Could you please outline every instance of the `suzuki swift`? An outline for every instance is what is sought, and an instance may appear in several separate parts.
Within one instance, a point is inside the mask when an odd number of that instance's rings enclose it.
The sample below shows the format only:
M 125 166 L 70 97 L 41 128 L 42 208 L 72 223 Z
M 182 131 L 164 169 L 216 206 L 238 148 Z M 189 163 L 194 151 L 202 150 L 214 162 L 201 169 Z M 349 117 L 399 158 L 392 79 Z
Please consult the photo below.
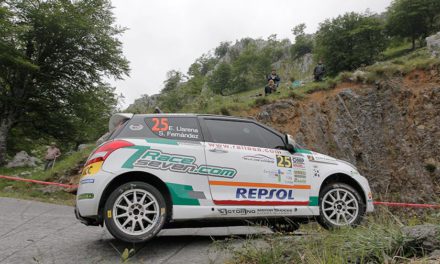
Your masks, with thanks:
M 144 242 L 153 237 L 164 228 L 241 225 L 246 224 L 263 224 L 277 231 L 291 231 L 298 227 L 299 222 L 315 219 L 326 228 L 358 225 L 366 212 L 373 212 L 373 202 L 368 182 L 350 163 L 305 149 L 296 144 L 293 139 L 251 119 L 208 115 L 182 114 L 116 114 L 110 119 L 109 128 L 111 133 L 106 142 L 97 147 L 89 157 L 83 170 L 78 189 L 75 212 L 78 219 L 86 225 L 104 225 L 115 238 L 128 242 Z

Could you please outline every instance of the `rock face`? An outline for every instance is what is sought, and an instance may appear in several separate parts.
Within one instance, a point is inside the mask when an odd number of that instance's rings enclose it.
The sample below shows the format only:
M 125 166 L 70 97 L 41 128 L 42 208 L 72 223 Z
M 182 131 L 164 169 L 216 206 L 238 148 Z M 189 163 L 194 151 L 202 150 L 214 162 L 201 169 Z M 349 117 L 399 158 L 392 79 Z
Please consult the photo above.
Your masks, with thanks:
M 315 92 L 302 101 L 286 100 L 263 106 L 254 115 L 257 119 L 274 127 L 283 132 L 293 135 L 297 142 L 312 150 L 330 155 L 350 162 L 357 166 L 361 173 L 368 178 L 376 198 L 388 199 L 385 194 L 401 201 L 418 202 L 436 201 L 440 194 L 440 75 L 438 67 L 428 72 L 416 71 L 407 76 L 372 85 L 345 83 L 330 91 Z
M 405 227 L 401 230 L 406 239 L 406 243 L 408 247 L 417 248 L 422 248 L 428 252 L 433 252 L 440 250 L 440 225 L 416 225 L 418 226 Z
M 426 38 L 426 41 L 428 49 L 431 53 L 433 57 L 435 57 L 440 58 L 440 32 L 437 32 L 439 33 L 433 35 Z
M 7 168 L 26 167 L 36 167 L 41 161 L 37 158 L 29 156 L 26 151 L 19 151 L 14 157 L 6 166 Z

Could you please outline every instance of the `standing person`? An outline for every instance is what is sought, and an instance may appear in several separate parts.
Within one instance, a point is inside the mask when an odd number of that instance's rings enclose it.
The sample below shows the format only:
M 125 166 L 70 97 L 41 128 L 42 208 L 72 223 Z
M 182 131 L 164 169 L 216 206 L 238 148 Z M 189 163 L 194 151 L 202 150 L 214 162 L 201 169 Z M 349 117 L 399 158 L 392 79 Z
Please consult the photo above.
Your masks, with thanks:
M 59 149 L 57 147 L 55 142 L 52 142 L 50 146 L 48 147 L 46 156 L 45 157 L 46 162 L 44 170 L 46 170 L 52 167 L 54 164 L 55 159 L 61 155 L 61 153 Z
M 267 80 L 268 81 L 272 80 L 275 84 L 277 88 L 278 87 L 281 79 L 280 78 L 276 73 L 276 70 L 274 69 L 273 68 L 270 75 L 268 75 Z
M 318 65 L 314 68 L 313 75 L 314 73 L 314 78 L 315 82 L 319 82 L 323 80 L 323 77 L 325 73 L 326 72 L 325 67 L 322 61 L 323 60 L 319 60 L 319 61 Z
M 265 96 L 267 96 L 267 95 L 272 93 L 276 91 L 276 86 L 273 80 L 269 80 L 268 83 L 269 84 L 265 86 Z

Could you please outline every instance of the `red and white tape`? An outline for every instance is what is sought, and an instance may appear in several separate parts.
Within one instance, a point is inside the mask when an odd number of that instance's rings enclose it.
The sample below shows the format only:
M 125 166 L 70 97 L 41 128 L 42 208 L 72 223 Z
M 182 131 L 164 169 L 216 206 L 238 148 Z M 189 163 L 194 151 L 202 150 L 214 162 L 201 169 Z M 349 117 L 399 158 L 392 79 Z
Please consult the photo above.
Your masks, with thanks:
M 406 203 L 388 202 L 384 202 L 376 201 L 372 203 L 375 205 L 380 205 L 394 207 L 402 207 L 421 208 L 425 208 L 440 209 L 440 205 L 432 204 L 422 204 Z M 76 188 L 79 186 L 77 185 L 72 185 L 59 183 L 51 182 L 40 181 L 38 180 L 27 179 L 16 177 L 0 175 L 0 179 L 2 178 L 4 179 L 18 181 L 29 182 L 37 184 L 48 185 L 52 185 L 71 189 Z
M 28 182 L 45 185 L 51 185 L 66 188 L 76 188 L 79 186 L 75 185 L 72 185 L 59 183 L 51 182 L 40 181 L 40 180 L 27 179 L 16 177 L 0 175 L 0 179 L 2 178 L 4 179 L 16 181 Z

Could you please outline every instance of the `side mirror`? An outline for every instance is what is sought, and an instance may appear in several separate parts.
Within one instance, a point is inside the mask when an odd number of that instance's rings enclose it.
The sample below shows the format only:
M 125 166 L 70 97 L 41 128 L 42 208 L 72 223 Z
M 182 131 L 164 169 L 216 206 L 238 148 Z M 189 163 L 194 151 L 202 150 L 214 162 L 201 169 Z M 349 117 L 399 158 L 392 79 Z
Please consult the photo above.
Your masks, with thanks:
M 294 152 L 295 150 L 296 143 L 292 136 L 290 134 L 286 134 L 286 150 L 290 152 Z

